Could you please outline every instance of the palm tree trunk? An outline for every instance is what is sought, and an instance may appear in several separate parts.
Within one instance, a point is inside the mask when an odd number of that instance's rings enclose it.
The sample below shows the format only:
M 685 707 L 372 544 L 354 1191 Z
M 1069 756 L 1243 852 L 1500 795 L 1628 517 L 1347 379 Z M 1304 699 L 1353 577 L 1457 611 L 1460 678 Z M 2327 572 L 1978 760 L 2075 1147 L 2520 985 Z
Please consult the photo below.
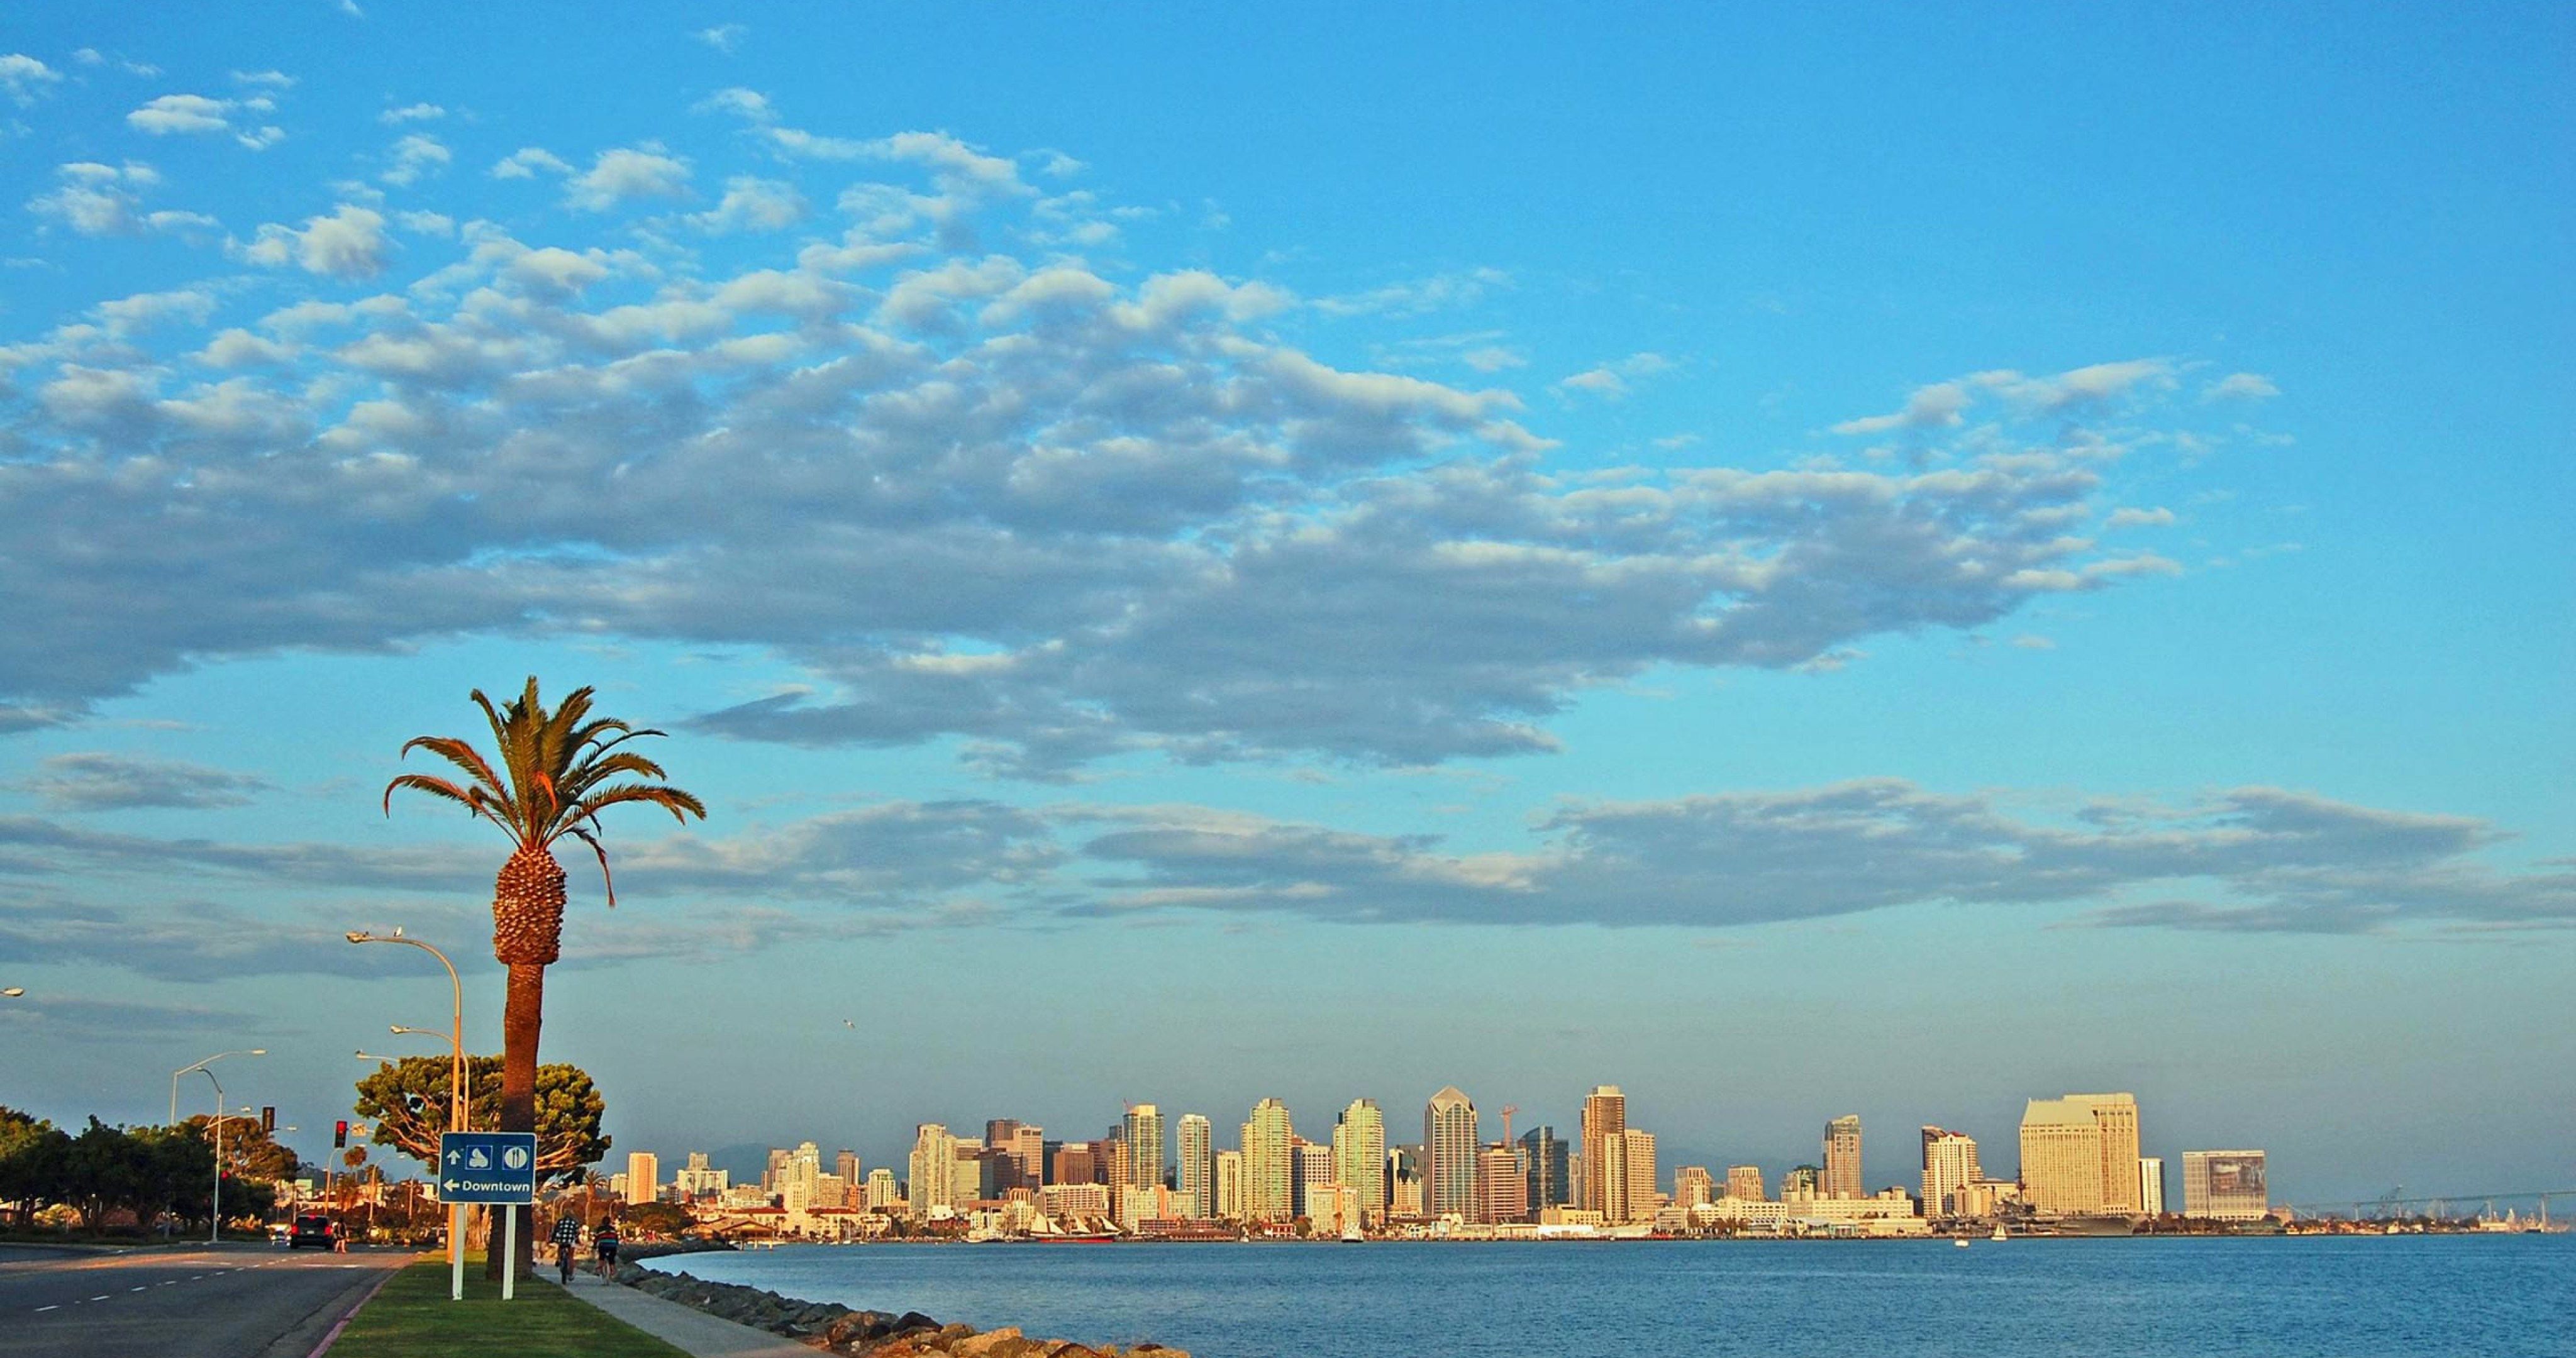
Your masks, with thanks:
M 535 1087 L 543 1004 L 544 964 L 514 962 L 507 966 L 500 1127 L 502 1131 L 535 1131 Z M 506 1208 L 519 1214 L 516 1266 L 521 1273 L 531 1273 L 534 1253 L 533 1221 L 525 1208 Z M 487 1277 L 498 1280 L 501 1263 L 496 1252 L 487 1253 Z

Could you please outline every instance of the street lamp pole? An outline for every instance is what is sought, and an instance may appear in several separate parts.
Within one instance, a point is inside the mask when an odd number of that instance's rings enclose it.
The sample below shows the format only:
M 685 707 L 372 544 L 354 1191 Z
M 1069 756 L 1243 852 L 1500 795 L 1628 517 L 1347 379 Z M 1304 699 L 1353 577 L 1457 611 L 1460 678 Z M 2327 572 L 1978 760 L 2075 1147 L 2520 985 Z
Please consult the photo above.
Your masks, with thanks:
M 468 1129 L 467 1066 L 463 1041 L 461 980 L 451 960 L 434 945 L 405 936 L 399 927 L 391 935 L 379 936 L 364 930 L 346 932 L 345 937 L 352 945 L 376 942 L 397 943 L 421 949 L 436 958 L 450 975 L 453 1001 L 450 1041 L 452 1049 L 450 1131 L 462 1132 Z M 449 1203 L 449 1258 L 451 1269 L 451 1301 L 462 1301 L 464 1261 L 464 1208 Z M 395 1026 L 396 1033 L 418 1031 Z
M 172 1072 L 168 1125 L 175 1126 L 177 1118 L 177 1090 L 181 1077 L 188 1073 L 203 1071 L 214 1062 L 233 1056 L 265 1056 L 268 1052 L 264 1047 L 244 1050 L 221 1052 Z

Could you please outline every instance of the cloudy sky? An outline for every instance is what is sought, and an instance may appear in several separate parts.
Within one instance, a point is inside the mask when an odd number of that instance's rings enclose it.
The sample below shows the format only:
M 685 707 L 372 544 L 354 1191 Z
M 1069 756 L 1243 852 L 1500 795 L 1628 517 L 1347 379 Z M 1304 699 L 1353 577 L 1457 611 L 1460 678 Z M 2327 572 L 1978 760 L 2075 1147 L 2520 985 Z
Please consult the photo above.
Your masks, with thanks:
M 0 43 L 0 985 L 0 1100 L 58 1118 L 158 1119 L 173 1068 L 231 1046 L 230 1089 L 308 1127 L 336 1116 L 388 1024 L 444 1020 L 428 959 L 338 939 L 400 924 L 471 961 L 468 1022 L 498 1047 L 487 888 L 506 846 L 427 803 L 377 805 L 408 736 L 476 732 L 468 690 L 594 684 L 713 810 L 704 828 L 616 821 L 617 912 L 581 863 L 545 1048 L 600 1075 L 621 1150 L 818 1141 L 887 1160 L 919 1121 L 1014 1115 L 1086 1137 L 1141 1100 L 1234 1121 L 1275 1093 L 1313 1136 L 1355 1095 L 1404 1125 L 1443 1083 L 1569 1128 L 1585 1087 L 1619 1082 L 1673 1163 L 1807 1160 L 1828 1116 L 1864 1116 L 1872 1184 L 1906 1179 L 1916 1125 L 1972 1131 L 2003 1170 L 2024 1097 L 2134 1089 L 2149 1152 L 2264 1145 L 2291 1198 L 2555 1186 L 2576 1147 L 2570 661 L 2571 147 L 2565 9 L 2503 6 L 2358 20 L 2339 8 L 1804 12 L 1262 5 L 1215 25 L 1146 10 L 570 6 L 541 21 L 379 0 L 279 2 L 157 15 L 101 5 L 12 6 Z

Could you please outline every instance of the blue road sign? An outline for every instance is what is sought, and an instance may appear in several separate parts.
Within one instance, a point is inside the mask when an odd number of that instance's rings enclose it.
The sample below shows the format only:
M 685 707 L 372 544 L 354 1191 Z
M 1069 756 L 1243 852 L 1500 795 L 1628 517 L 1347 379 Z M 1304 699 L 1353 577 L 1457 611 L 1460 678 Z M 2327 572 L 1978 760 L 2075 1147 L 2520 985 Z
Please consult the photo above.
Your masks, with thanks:
M 440 1201 L 452 1204 L 530 1204 L 534 1201 L 536 1178 L 536 1135 L 529 1132 L 449 1132 L 441 1135 L 438 1184 Z

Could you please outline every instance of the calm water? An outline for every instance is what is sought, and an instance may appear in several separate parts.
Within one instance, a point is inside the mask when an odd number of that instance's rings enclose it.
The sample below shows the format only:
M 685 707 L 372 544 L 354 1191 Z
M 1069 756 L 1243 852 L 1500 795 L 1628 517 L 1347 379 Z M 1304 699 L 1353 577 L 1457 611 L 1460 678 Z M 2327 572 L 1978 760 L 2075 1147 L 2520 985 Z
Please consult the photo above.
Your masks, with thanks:
M 1153 1339 L 1205 1358 L 1332 1358 L 1339 1355 L 1595 1355 L 1648 1358 L 1688 1355 L 1834 1355 L 1839 1358 L 1975 1355 L 1985 1358 L 2107 1353 L 2278 1358 L 2450 1355 L 2537 1358 L 2576 1352 L 2576 1236 L 1977 1242 L 1963 1251 L 1943 1242 L 1637 1242 L 1581 1244 L 1480 1244 L 807 1247 L 662 1259 L 657 1266 L 812 1299 L 1100 1343 Z

